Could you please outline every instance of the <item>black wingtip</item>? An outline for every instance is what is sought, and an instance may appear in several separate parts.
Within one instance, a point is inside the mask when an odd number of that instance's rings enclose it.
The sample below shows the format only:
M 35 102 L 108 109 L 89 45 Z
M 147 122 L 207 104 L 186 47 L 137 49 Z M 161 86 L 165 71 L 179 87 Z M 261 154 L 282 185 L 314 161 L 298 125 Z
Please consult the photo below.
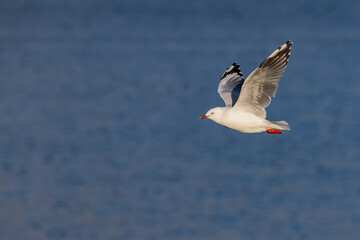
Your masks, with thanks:
M 286 43 L 288 47 L 289 45 L 289 47 L 293 45 L 293 41 L 292 43 L 289 39 Z
M 227 68 L 225 72 L 221 78 L 221 80 L 227 76 L 228 75 L 233 73 L 237 73 L 238 75 L 242 77 L 243 75 L 240 69 L 239 63 L 238 65 L 235 61 L 229 68 Z
M 259 66 L 260 68 L 265 66 L 266 65 L 270 65 L 268 64 L 274 60 L 272 59 L 276 59 L 274 58 L 279 55 L 279 53 L 287 52 L 287 55 L 290 55 L 290 50 L 293 43 L 289 40 L 287 41 L 286 42 L 286 43 L 278 47 L 278 48 L 276 49 L 280 51 L 276 54 L 275 53 L 277 52 L 274 52 L 272 53 L 276 55 L 271 57 L 270 56 L 263 61 Z M 286 46 L 283 45 L 287 44 L 286 45 Z M 286 62 L 288 61 L 287 59 Z
M 292 46 L 293 42 L 292 42 L 289 40 L 284 43 L 289 47 Z M 278 50 L 280 50 L 283 45 L 282 45 L 278 47 Z

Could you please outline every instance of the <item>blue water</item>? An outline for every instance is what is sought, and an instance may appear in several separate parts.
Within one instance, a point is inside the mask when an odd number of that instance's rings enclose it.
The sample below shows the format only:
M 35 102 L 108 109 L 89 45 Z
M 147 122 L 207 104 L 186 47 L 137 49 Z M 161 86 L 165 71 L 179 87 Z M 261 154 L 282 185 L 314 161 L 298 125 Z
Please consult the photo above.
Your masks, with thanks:
M 94 1 L 2 0 L 0 6 L 0 231 L 2 240 L 85 239 L 119 239 L 123 240 L 164 239 L 194 240 L 237 239 L 245 240 L 262 239 L 360 239 L 360 70 L 359 66 L 360 44 L 360 3 L 356 1 L 258 1 L 211 1 L 199 0 L 171 1 Z M 275 49 L 289 39 L 294 42 L 289 64 L 282 79 L 276 97 L 268 109 L 268 120 L 287 120 L 293 129 L 281 135 L 239 133 L 198 117 L 211 108 L 224 105 L 216 90 L 219 79 L 225 69 L 236 60 L 246 77 Z

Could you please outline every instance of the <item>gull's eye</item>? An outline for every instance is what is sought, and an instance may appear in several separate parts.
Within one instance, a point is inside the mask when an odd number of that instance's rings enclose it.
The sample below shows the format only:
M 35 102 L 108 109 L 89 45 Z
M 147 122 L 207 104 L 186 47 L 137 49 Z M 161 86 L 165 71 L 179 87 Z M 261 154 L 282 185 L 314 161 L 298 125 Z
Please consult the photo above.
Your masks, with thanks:
M 215 114 L 213 113 L 215 112 L 211 112 L 211 115 Z

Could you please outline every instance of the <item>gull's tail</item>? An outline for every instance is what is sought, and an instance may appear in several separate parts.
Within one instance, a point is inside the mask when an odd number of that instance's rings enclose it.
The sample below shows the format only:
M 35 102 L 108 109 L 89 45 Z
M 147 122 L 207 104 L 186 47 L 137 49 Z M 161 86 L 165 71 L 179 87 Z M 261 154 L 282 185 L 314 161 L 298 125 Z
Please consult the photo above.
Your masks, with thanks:
M 270 122 L 272 123 L 272 127 L 275 129 L 284 130 L 290 131 L 290 127 L 288 123 L 285 121 L 273 121 L 275 122 Z

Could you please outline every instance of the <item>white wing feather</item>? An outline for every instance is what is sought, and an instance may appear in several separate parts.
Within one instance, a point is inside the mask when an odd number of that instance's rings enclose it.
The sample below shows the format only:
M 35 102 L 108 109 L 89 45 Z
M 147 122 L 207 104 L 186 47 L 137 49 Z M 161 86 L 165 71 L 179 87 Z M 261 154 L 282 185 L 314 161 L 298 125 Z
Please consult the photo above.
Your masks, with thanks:
M 222 76 L 218 86 L 218 92 L 221 97 L 224 101 L 227 107 L 232 107 L 238 99 L 244 80 L 243 75 L 240 69 L 238 64 L 234 63 L 229 67 L 226 70 Z
M 252 113 L 260 117 L 265 118 L 266 114 L 265 108 L 270 104 L 271 98 L 275 96 L 276 91 L 278 87 L 278 84 L 287 64 L 290 53 L 292 43 L 289 40 L 275 51 L 266 59 L 260 64 L 260 66 L 253 71 L 244 82 L 240 95 L 234 107 L 235 108 L 240 108 L 247 111 Z

